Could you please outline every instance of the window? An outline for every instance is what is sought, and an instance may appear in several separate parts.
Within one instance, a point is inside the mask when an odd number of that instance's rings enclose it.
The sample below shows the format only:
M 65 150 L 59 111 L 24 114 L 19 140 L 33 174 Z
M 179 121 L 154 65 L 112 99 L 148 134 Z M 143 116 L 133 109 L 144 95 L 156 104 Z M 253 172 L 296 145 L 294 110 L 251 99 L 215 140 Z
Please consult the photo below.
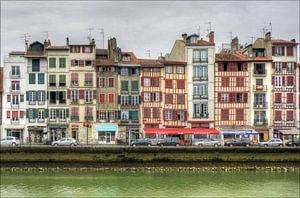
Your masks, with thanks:
M 294 85 L 294 77 L 292 76 L 287 76 L 287 86 L 289 86 L 293 87 Z
M 84 48 L 84 52 L 87 53 L 91 53 L 91 47 L 87 47 L 89 46 L 85 47 L 82 48 Z
M 193 69 L 193 76 L 194 80 L 197 79 L 201 78 L 199 79 L 201 80 L 207 80 L 208 78 L 208 74 L 207 65 L 203 66 L 194 66 Z
M 92 61 L 90 60 L 85 60 L 85 66 L 92 66 Z
M 121 81 L 121 91 L 128 91 L 128 81 L 123 81 L 125 80 Z
M 244 77 L 237 77 L 236 80 L 236 87 L 244 87 Z
M 28 92 L 29 94 L 29 99 L 28 97 L 29 101 L 33 102 L 34 100 L 35 102 L 35 93 L 37 92 L 32 91 Z
M 153 108 L 153 118 L 160 118 L 160 109 L 158 108 Z
M 177 73 L 180 74 L 184 74 L 184 67 L 182 66 L 177 66 Z
M 144 92 L 144 100 L 145 102 L 149 102 L 151 98 L 150 97 L 150 93 L 148 92 Z
M 79 61 L 74 59 L 72 60 L 71 61 L 71 66 L 78 66 L 79 65 Z
M 139 111 L 129 111 L 129 116 L 130 120 L 138 120 L 139 119 L 138 112 Z
M 127 95 L 121 95 L 121 105 L 129 105 L 129 96 Z
M 7 102 L 11 102 L 11 95 L 7 95 Z
M 71 73 L 71 85 L 76 86 L 78 86 L 78 73 Z
M 51 87 L 55 87 L 56 85 L 56 76 L 54 75 L 49 75 L 49 86 Z
M 38 84 L 44 84 L 45 82 L 45 80 L 44 73 L 39 73 L 38 76 Z
M 200 61 L 201 63 L 206 62 L 208 62 L 208 51 L 206 50 L 200 50 Z
M 221 93 L 221 102 L 229 102 L 229 94 L 227 93 Z
M 130 61 L 131 60 L 131 56 L 125 55 L 123 56 L 122 57 L 122 61 Z
M 99 78 L 99 86 L 100 88 L 104 88 L 105 86 L 105 78 Z
M 230 77 L 221 77 L 221 86 L 224 87 L 229 87 L 230 85 Z
M 115 72 L 115 67 L 108 67 L 108 71 L 111 72 Z
M 171 66 L 166 66 L 165 70 L 167 70 L 164 72 L 169 73 L 173 73 L 173 67 Z
M 223 110 L 222 108 L 221 113 L 221 120 L 224 121 L 229 120 L 229 110 Z
M 139 69 L 137 68 L 132 68 L 131 70 L 131 74 L 134 75 L 139 75 Z
M 282 85 L 282 80 L 281 76 L 275 76 L 275 87 L 281 87 Z
M 178 94 L 177 97 L 177 104 L 185 104 L 185 95 L 183 94 Z
M 287 68 L 286 68 L 288 73 L 294 73 L 294 63 L 290 62 L 287 63 Z
M 243 71 L 243 63 L 237 63 L 237 71 Z
M 265 107 L 266 105 L 266 98 L 265 93 L 255 93 L 254 96 L 254 103 L 255 107 Z
M 12 95 L 12 104 L 14 105 L 18 105 L 19 103 L 19 96 L 17 95 Z
M 228 68 L 228 63 L 223 63 L 222 66 L 222 70 L 220 71 L 228 71 L 229 67 Z
M 66 58 L 59 58 L 59 67 L 62 68 L 66 68 Z
M 126 111 L 122 110 L 121 113 L 121 120 L 125 121 L 129 120 L 129 111 L 124 110 Z
M 184 111 L 180 110 L 178 110 L 177 113 L 177 120 L 184 121 L 185 117 L 184 119 L 184 113 L 185 115 Z
M 149 88 L 150 84 L 150 78 L 144 78 L 144 86 L 148 86 Z
M 59 104 L 65 104 L 66 102 L 66 92 L 64 91 L 59 91 L 57 92 L 58 96 Z
M 275 93 L 275 104 L 280 104 L 282 101 L 282 94 L 280 93 Z
M 263 124 L 266 123 L 266 112 L 264 111 L 255 111 L 254 114 L 254 120 L 255 124 L 259 124 L 256 122 L 262 122 Z
M 129 68 L 121 68 L 120 72 L 122 76 L 123 75 L 128 75 L 129 74 L 128 69 Z
M 281 72 L 282 70 L 282 63 L 280 62 L 275 62 L 275 72 Z
M 139 90 L 139 81 L 131 81 L 131 91 L 133 91 L 138 92 Z
M 196 118 L 207 118 L 208 116 L 208 104 L 206 103 L 194 103 L 193 106 L 194 107 L 193 112 L 193 117 Z
M 12 91 L 19 91 L 20 89 L 20 82 L 18 81 L 12 81 L 11 83 L 11 87 Z
M 18 121 L 19 119 L 18 115 L 18 111 L 12 111 L 12 121 Z
M 152 82 L 153 82 L 151 86 L 155 87 L 159 87 L 160 85 L 160 79 L 158 78 L 152 78 Z
M 43 91 L 39 91 L 38 93 L 37 91 L 38 97 L 38 101 L 43 102 L 45 101 L 45 92 Z
M 153 92 L 154 97 L 154 101 L 157 102 L 161 101 L 160 100 L 160 93 L 159 92 L 155 92 L 154 94 Z
M 56 104 L 57 96 L 57 92 L 55 91 L 51 91 L 49 95 L 50 95 L 50 104 Z
M 275 49 L 275 56 L 280 56 L 284 55 L 284 47 L 278 46 L 276 46 Z
M 79 108 L 77 107 L 72 107 L 71 110 L 71 115 L 72 117 L 79 116 Z
M 105 102 L 105 94 L 101 93 L 99 95 L 99 102 L 100 104 L 104 104 Z
M 114 103 L 115 99 L 114 98 L 114 94 L 108 94 L 109 98 L 109 103 L 112 104 Z
M 92 91 L 90 90 L 85 90 L 85 102 L 89 103 L 92 102 Z
M 100 111 L 99 114 L 99 120 L 105 121 L 106 119 L 106 112 L 104 111 Z
M 145 108 L 143 109 L 144 111 L 144 118 L 151 118 L 151 108 Z
M 59 75 L 59 86 L 61 87 L 65 87 L 66 85 L 66 75 Z
M 29 84 L 35 84 L 36 82 L 35 76 L 36 77 L 35 73 L 30 73 L 29 76 Z
M 183 79 L 181 80 L 177 80 L 177 89 L 184 89 L 185 87 L 185 80 Z
M 72 102 L 78 102 L 79 98 L 78 90 L 72 90 L 71 93 L 71 98 Z
M 44 118 L 44 111 L 45 113 L 44 109 L 38 109 L 38 118 L 39 120 L 43 120 Z
M 287 93 L 287 103 L 292 104 L 293 104 L 294 100 L 294 94 L 292 93 Z
M 193 52 L 193 62 L 195 63 L 196 62 L 200 62 L 200 50 L 198 50 L 194 49 Z
M 114 78 L 110 78 L 108 79 L 109 83 L 109 87 L 114 87 Z
M 55 68 L 56 66 L 56 58 L 49 58 L 49 68 Z
M 49 118 L 52 119 L 56 119 L 56 109 L 50 109 L 49 114 Z
M 109 113 L 108 111 L 108 117 L 109 121 L 114 121 L 115 119 L 115 112 L 114 111 L 110 111 Z
M 131 98 L 131 105 L 138 105 L 139 103 L 139 96 L 137 95 L 132 95 Z
M 71 49 L 71 53 L 80 53 L 80 47 L 78 46 L 72 46 Z
M 265 68 L 265 64 L 254 64 L 254 74 L 258 75 L 262 75 L 266 74 Z
M 40 60 L 38 59 L 33 59 L 32 62 L 32 72 L 40 72 Z
M 239 103 L 243 102 L 243 93 L 236 93 L 235 96 L 236 97 L 232 99 L 236 99 L 233 101 Z
M 263 79 L 256 79 L 256 85 L 263 85 Z
M 12 76 L 19 76 L 20 74 L 20 66 L 12 66 L 12 73 L 11 71 Z
M 86 120 L 92 120 L 93 118 L 93 108 L 91 107 L 86 107 L 85 109 L 85 113 L 86 117 L 85 115 Z
M 67 110 L 65 109 L 60 109 L 59 112 L 59 118 L 62 119 L 66 119 L 67 116 L 66 115 Z
M 287 111 L 286 121 L 294 121 L 294 115 L 293 111 Z
M 92 85 L 93 83 L 93 73 L 85 73 L 85 85 Z
M 281 121 L 282 119 L 282 112 L 280 111 L 275 111 L 275 121 Z
M 172 112 L 173 114 L 172 110 L 165 110 L 165 120 L 172 120 L 173 116 L 173 115 Z
M 287 56 L 293 56 L 294 52 L 293 54 L 293 46 L 288 46 L 287 49 Z
M 165 94 L 165 104 L 173 104 L 173 94 Z

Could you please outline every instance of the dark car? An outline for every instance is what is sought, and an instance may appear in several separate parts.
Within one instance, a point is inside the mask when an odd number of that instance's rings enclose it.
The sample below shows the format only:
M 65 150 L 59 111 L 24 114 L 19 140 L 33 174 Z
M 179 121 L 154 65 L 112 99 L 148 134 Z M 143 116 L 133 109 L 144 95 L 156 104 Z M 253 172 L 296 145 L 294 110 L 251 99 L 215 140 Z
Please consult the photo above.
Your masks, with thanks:
M 296 138 L 298 139 L 289 140 L 286 144 L 286 146 L 292 147 L 291 146 L 297 147 L 295 146 L 300 146 L 300 138 Z
M 169 137 L 163 140 L 158 142 L 157 145 L 162 146 L 180 146 L 180 139 L 177 137 Z
M 136 146 L 152 146 L 151 140 L 147 139 L 137 139 L 133 141 L 132 141 L 131 145 L 135 147 Z
M 237 138 L 239 139 L 234 139 L 226 141 L 225 141 L 224 145 L 227 146 L 231 146 L 229 147 L 236 146 L 245 146 L 247 147 L 251 145 L 251 143 L 250 139 L 246 138 Z

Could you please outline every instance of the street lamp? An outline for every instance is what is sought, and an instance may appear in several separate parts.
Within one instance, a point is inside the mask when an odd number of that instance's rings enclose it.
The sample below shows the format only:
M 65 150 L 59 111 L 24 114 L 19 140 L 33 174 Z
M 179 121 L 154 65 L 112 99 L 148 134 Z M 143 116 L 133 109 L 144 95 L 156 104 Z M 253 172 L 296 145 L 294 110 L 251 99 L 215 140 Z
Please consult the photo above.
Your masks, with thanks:
M 83 127 L 84 125 L 87 129 L 87 136 L 86 143 L 88 146 L 88 129 L 91 128 L 91 122 L 90 124 L 89 120 L 87 120 L 85 121 Z

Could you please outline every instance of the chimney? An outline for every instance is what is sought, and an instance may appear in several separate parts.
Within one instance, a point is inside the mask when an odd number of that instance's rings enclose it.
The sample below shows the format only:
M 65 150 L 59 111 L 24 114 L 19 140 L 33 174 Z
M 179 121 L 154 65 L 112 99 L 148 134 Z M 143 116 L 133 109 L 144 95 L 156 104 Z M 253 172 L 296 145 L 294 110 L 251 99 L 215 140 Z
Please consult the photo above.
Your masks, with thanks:
M 44 49 L 45 49 L 49 46 L 51 46 L 51 43 L 49 39 L 45 39 L 44 42 Z
M 95 45 L 95 40 L 96 39 L 92 38 L 89 44 L 91 45 Z
M 231 51 L 233 51 L 234 52 L 239 50 L 239 42 L 238 37 L 234 37 L 231 42 Z
M 271 40 L 271 32 L 267 32 L 265 35 L 265 39 L 267 40 Z
M 187 33 L 183 33 L 182 36 L 184 42 L 188 41 L 187 40 Z
M 209 41 L 210 43 L 214 43 L 214 31 L 211 31 L 208 36 L 209 37 Z
M 295 43 L 297 41 L 294 39 L 290 40 Z
M 69 39 L 70 38 L 66 37 L 66 45 L 69 46 Z
M 28 40 L 26 40 L 25 43 L 25 50 L 27 53 L 28 47 Z

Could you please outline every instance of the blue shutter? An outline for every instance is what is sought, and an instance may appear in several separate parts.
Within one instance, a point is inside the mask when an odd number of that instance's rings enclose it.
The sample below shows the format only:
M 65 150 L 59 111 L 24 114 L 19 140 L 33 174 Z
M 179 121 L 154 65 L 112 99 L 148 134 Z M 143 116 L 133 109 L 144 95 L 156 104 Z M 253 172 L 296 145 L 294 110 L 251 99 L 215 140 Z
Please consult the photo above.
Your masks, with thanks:
M 26 101 L 29 101 L 29 91 L 26 91 Z
M 45 109 L 45 118 L 48 118 L 48 113 L 49 113 L 48 109 Z

